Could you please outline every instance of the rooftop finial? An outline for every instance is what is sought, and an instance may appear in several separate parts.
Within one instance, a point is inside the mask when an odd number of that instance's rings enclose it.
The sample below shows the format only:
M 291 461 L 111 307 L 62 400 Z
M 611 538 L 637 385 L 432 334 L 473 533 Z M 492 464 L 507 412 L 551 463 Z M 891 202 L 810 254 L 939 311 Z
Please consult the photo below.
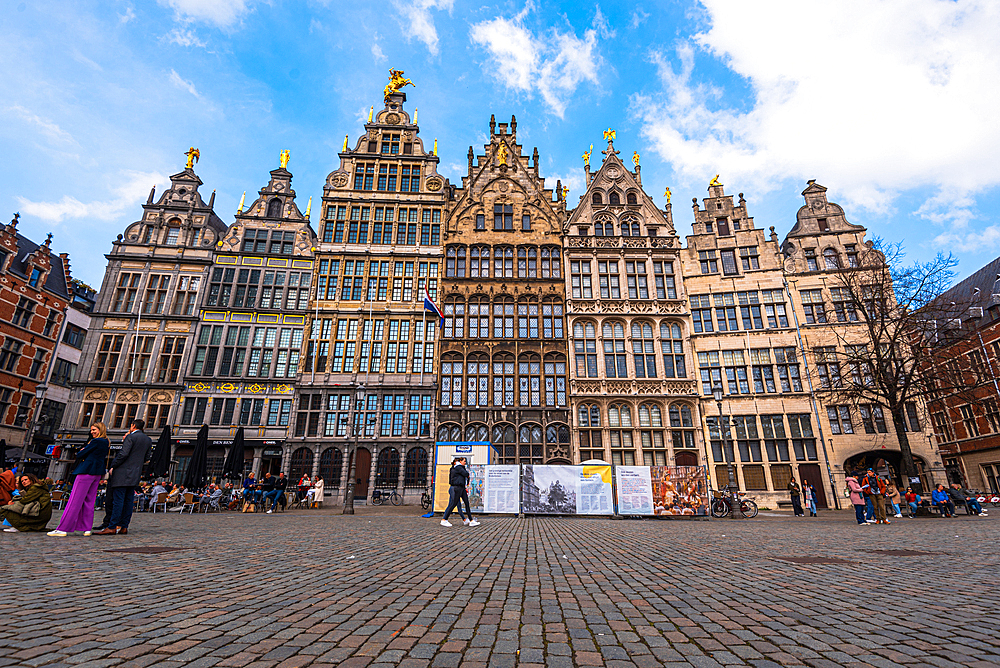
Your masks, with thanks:
M 433 151 L 433 155 L 436 156 L 438 155 L 438 141 L 435 137 Z
M 345 137 L 343 145 L 342 152 L 346 152 L 347 151 L 348 139 L 349 134 L 345 134 Z
M 589 150 L 582 155 L 585 164 L 585 168 L 589 170 L 590 164 L 590 159 L 592 154 L 593 148 L 593 144 L 591 144 Z
M 616 137 L 616 131 L 610 128 L 604 131 L 603 136 L 604 134 L 604 139 L 611 143 Z
M 418 108 L 415 107 L 414 112 L 413 120 L 413 124 L 415 125 L 417 124 L 418 112 Z
M 279 155 L 279 164 L 281 169 L 286 169 L 290 156 L 288 149 L 283 149 Z
M 50 231 L 47 235 L 45 240 L 43 244 L 46 248 L 50 248 L 51 246 L 52 234 Z
M 305 217 L 307 220 L 310 218 L 311 210 L 311 206 L 312 196 L 310 196 L 307 204 L 307 208 L 305 213 Z
M 237 210 L 237 214 L 241 214 L 243 212 L 243 208 L 245 203 L 246 191 L 244 191 L 242 196 Z
M 370 109 L 368 117 L 368 122 L 371 123 L 373 119 L 374 108 L 373 105 Z

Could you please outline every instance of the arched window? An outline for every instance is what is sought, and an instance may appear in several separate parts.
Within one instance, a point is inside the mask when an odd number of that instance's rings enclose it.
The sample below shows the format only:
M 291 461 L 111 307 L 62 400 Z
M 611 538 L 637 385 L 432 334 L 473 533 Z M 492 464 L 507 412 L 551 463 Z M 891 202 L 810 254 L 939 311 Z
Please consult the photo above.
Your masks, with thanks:
M 537 278 L 537 261 L 538 251 L 537 247 L 522 247 L 517 249 L 518 259 L 518 278 Z
M 625 348 L 625 337 L 623 324 L 619 322 L 604 322 L 602 328 L 606 376 L 610 378 L 627 378 L 627 366 Z
M 470 249 L 469 278 L 480 278 L 480 257 L 481 251 L 480 247 L 474 246 Z
M 482 296 L 471 298 L 468 307 L 469 338 L 489 338 L 489 313 L 490 305 L 487 297 Z
M 462 278 L 466 277 L 466 258 L 467 250 L 465 246 L 461 246 L 457 248 L 457 259 L 456 264 L 455 277 Z
M 516 433 L 514 426 L 509 424 L 495 424 L 492 429 L 492 445 L 498 456 L 499 463 L 504 464 L 517 464 L 517 458 Z
M 628 192 L 626 200 L 628 205 L 637 205 L 637 198 L 635 192 Z
M 675 466 L 683 467 L 698 466 L 698 455 L 696 451 L 684 451 L 675 453 Z
M 271 218 L 280 218 L 281 216 L 282 205 L 281 200 L 277 198 L 273 198 L 268 203 L 266 217 Z
M 542 305 L 543 325 L 543 337 L 549 339 L 553 338 L 562 339 L 564 335 L 563 320 L 563 302 L 557 297 L 546 297 Z
M 551 445 L 556 444 L 569 444 L 569 430 L 567 426 L 563 424 L 555 423 L 557 424 L 549 424 L 546 428 L 546 443 Z
M 603 205 L 603 199 L 601 194 L 599 191 L 595 191 L 592 196 L 592 203 L 596 205 Z
M 575 322 L 574 327 L 574 343 L 576 378 L 594 378 L 598 377 L 596 349 L 596 329 L 593 322 Z
M 539 306 L 537 300 L 533 297 L 527 297 L 520 300 L 518 304 L 518 337 L 522 339 L 539 339 Z
M 686 378 L 686 368 L 684 351 L 680 324 L 663 321 L 660 325 L 660 330 L 662 357 L 666 378 Z
M 538 248 L 533 246 L 527 249 L 528 253 L 527 261 L 528 260 L 527 268 L 528 270 L 527 278 L 538 278 Z
M 456 353 L 450 353 L 443 357 L 441 365 L 441 406 L 462 406 L 462 395 L 464 362 L 461 356 Z
M 515 408 L 515 403 L 514 387 L 515 383 L 515 365 L 513 355 L 500 353 L 493 356 L 493 405 L 498 408 Z
M 288 476 L 290 480 L 296 483 L 301 479 L 303 475 L 308 475 L 311 477 L 312 473 L 314 454 L 312 450 L 308 448 L 302 447 L 295 450 L 292 454 L 290 462 L 290 467 Z
M 325 487 L 332 489 L 340 487 L 341 477 L 341 473 L 343 462 L 343 453 L 339 448 L 331 447 L 322 451 L 320 459 L 319 476 L 323 479 Z
M 672 432 L 672 442 L 675 449 L 695 448 L 692 412 L 690 406 L 686 404 L 675 403 L 670 405 L 669 412 L 670 425 Z
M 662 415 L 660 405 L 650 403 L 640 405 L 638 410 L 641 446 L 643 451 L 643 461 L 645 466 L 663 466 L 667 464 L 666 440 L 664 436 Z
M 446 250 L 446 277 L 456 277 L 457 248 L 454 246 L 449 246 Z
M 422 447 L 415 447 L 408 450 L 406 456 L 406 463 L 404 483 L 404 488 L 424 488 L 427 484 L 428 460 L 428 452 Z
M 612 404 L 609 408 L 610 443 L 611 447 L 612 463 L 618 465 L 635 465 L 635 456 L 633 442 L 632 422 L 630 408 L 625 404 Z
M 560 249 L 557 247 L 544 247 L 542 250 L 542 278 L 561 278 L 561 268 Z
M 489 432 L 487 426 L 483 424 L 474 423 L 466 426 L 465 431 L 465 440 L 468 441 L 485 442 L 489 440 L 488 438 Z
M 444 338 L 463 338 L 465 335 L 465 303 L 458 297 L 449 297 L 445 302 L 443 311 L 444 315 Z
M 609 197 L 609 201 L 610 205 L 615 206 L 620 205 L 621 203 L 619 194 L 616 192 L 611 192 Z
M 438 427 L 437 438 L 438 441 L 461 441 L 462 431 L 459 425 L 452 423 L 444 423 Z
M 631 236 L 630 231 L 629 222 L 621 222 L 621 236 Z
M 519 405 L 523 407 L 537 407 L 541 405 L 541 361 L 537 354 L 525 354 L 520 357 L 518 361 Z
M 476 407 L 485 407 L 489 405 L 488 385 L 489 379 L 489 359 L 485 354 L 477 353 L 469 356 L 467 363 L 467 372 L 468 376 L 467 387 L 467 406 L 471 408 Z
M 515 329 L 514 325 L 515 317 L 515 305 L 513 299 L 504 295 L 495 299 L 493 306 L 493 325 L 494 327 L 493 338 L 515 338 Z
M 636 237 L 640 236 L 640 224 L 637 222 L 633 222 L 631 223 L 632 231 L 632 237 Z
M 840 263 L 838 254 L 836 250 L 832 248 L 828 248 L 823 251 L 824 263 L 826 269 L 840 269 Z
M 543 456 L 543 432 L 541 426 L 537 424 L 525 424 L 520 427 L 518 431 L 519 438 L 518 439 L 520 462 L 528 464 L 541 464 Z
M 579 407 L 578 412 L 580 451 L 581 461 L 586 461 L 592 459 L 604 459 L 604 452 L 602 442 L 600 411 L 596 404 L 584 404 Z
M 565 359 L 562 355 L 550 354 L 545 356 L 544 367 L 545 401 L 546 406 L 555 407 L 566 407 L 566 366 Z
M 499 246 L 494 248 L 494 278 L 514 278 L 514 267 L 513 263 L 514 253 L 514 249 L 509 246 Z
M 400 463 L 400 455 L 398 450 L 392 446 L 388 448 L 383 448 L 379 453 L 377 460 L 375 487 L 378 489 L 394 489 L 398 487 L 398 483 Z
M 594 230 L 595 228 L 595 236 L 605 236 L 605 228 L 602 222 L 598 221 L 595 221 Z
M 631 329 L 634 367 L 637 378 L 657 378 L 656 366 L 655 343 L 653 339 L 653 331 L 652 324 L 645 322 L 633 322 Z

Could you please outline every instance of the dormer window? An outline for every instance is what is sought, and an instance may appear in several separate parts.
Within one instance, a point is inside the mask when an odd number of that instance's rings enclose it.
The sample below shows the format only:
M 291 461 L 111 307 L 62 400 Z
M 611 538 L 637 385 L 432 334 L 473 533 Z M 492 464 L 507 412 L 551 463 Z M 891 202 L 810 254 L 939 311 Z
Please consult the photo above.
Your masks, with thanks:
M 600 192 L 594 192 L 592 196 L 592 203 L 596 205 L 603 205 L 603 200 L 602 196 Z
M 630 205 L 637 205 L 637 198 L 635 193 L 629 192 L 631 193 L 627 193 L 627 204 Z
M 396 134 L 390 135 L 383 135 L 381 149 L 382 154 L 395 155 L 399 154 L 400 135 Z
M 817 220 L 820 232 L 828 232 L 830 228 L 828 222 L 826 218 L 821 218 Z
M 268 204 L 266 216 L 269 218 L 280 218 L 281 216 L 282 204 L 279 198 L 275 198 L 270 200 Z
M 818 264 L 815 249 L 804 249 L 807 265 L 807 270 L 812 271 L 818 271 Z
M 167 228 L 167 233 L 165 241 L 165 245 L 177 245 L 179 237 L 180 227 L 171 226 Z
M 609 197 L 609 203 L 613 206 L 620 205 L 620 195 L 616 192 L 612 192 Z
M 728 219 L 724 218 L 717 218 L 716 223 L 719 236 L 729 236 L 730 232 Z
M 858 253 L 855 244 L 846 245 L 846 249 L 847 263 L 848 267 L 859 267 L 858 258 Z
M 38 288 L 42 278 L 43 274 L 43 270 L 37 267 L 33 267 L 31 273 L 29 280 L 29 285 L 34 288 Z

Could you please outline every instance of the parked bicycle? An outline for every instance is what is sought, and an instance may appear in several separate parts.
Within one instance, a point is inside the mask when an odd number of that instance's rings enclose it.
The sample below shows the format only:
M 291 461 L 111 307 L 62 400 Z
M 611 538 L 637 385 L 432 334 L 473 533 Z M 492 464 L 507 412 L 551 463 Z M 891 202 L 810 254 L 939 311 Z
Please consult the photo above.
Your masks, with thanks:
M 712 502 L 711 509 L 712 516 L 716 518 L 723 518 L 728 516 L 732 507 L 731 500 L 731 492 L 727 490 L 714 492 L 715 496 Z M 744 498 L 745 494 L 737 492 L 740 503 L 740 510 L 744 518 L 752 518 L 757 516 L 759 509 L 754 501 Z
M 421 496 L 421 507 L 425 510 L 429 510 L 432 505 L 432 498 L 429 492 L 425 490 Z
M 387 501 L 396 506 L 402 505 L 403 501 L 402 497 L 395 489 L 391 490 L 377 490 L 377 489 L 372 492 L 372 505 L 382 505 Z

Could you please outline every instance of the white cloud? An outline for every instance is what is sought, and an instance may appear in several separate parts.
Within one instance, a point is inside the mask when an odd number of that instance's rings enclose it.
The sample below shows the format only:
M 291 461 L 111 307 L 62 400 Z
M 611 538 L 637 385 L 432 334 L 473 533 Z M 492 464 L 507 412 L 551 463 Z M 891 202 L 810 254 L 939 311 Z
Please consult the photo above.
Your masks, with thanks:
M 133 209 L 147 198 L 150 189 L 153 185 L 168 182 L 162 174 L 132 171 L 124 171 L 121 175 L 121 182 L 112 189 L 113 198 L 101 201 L 82 202 L 76 198 L 66 195 L 61 200 L 50 202 L 35 202 L 21 196 L 17 197 L 21 212 L 48 222 L 58 223 L 66 219 L 88 218 L 109 221 L 115 220 L 129 209 Z
M 198 47 L 203 48 L 207 43 L 198 38 L 194 31 L 189 29 L 176 28 L 163 37 L 168 41 L 183 47 Z
M 14 105 L 5 109 L 24 121 L 38 128 L 41 133 L 49 139 L 59 143 L 78 144 L 71 134 L 65 131 L 56 123 L 46 118 L 42 117 L 23 107 L 18 105 Z
M 169 79 L 171 84 L 188 92 L 193 96 L 199 99 L 203 99 L 195 87 L 193 83 L 182 78 L 175 70 L 171 69 Z
M 644 11 L 641 7 L 638 7 L 633 11 L 629 28 L 635 29 L 649 18 L 650 14 Z
M 179 20 L 202 22 L 211 24 L 221 28 L 229 27 L 238 21 L 250 9 L 248 0 L 159 0 L 160 3 L 168 6 L 174 10 Z
M 450 12 L 455 0 L 409 0 L 405 1 L 393 0 L 393 6 L 401 14 L 400 19 L 401 27 L 407 42 L 414 36 L 425 44 L 430 53 L 436 56 L 439 52 L 437 32 L 431 10 L 445 10 Z
M 654 53 L 664 91 L 633 95 L 632 110 L 642 123 L 644 135 L 681 178 L 701 184 L 719 171 L 724 183 L 739 184 L 739 189 L 765 191 L 787 180 L 814 178 L 844 194 L 847 201 L 874 211 L 891 211 L 899 192 L 920 188 L 928 191 L 926 200 L 916 213 L 936 223 L 961 227 L 974 217 L 972 194 L 1000 183 L 1000 127 L 994 120 L 1000 101 L 1000 47 L 994 27 L 1000 23 L 1000 6 L 987 0 L 908 0 L 900 2 L 848 0 L 832 3 L 805 3 L 777 0 L 762 4 L 729 0 L 702 0 L 710 29 L 677 47 L 674 54 Z M 707 54 L 721 60 L 750 92 L 745 106 L 720 104 L 720 90 L 700 79 L 695 60 Z
M 385 62 L 387 59 L 387 57 L 380 47 L 378 43 L 373 41 L 371 48 L 371 52 L 373 57 L 376 62 Z
M 595 12 L 595 16 L 592 22 L 592 27 L 598 31 L 602 39 L 610 39 L 616 36 L 616 31 L 612 29 L 609 21 L 603 14 L 599 6 L 597 6 Z
M 470 34 L 472 41 L 487 50 L 495 64 L 492 70 L 497 78 L 509 88 L 531 95 L 536 91 L 541 95 L 552 113 L 562 118 L 569 99 L 583 81 L 598 82 L 597 69 L 602 60 L 597 52 L 597 29 L 586 30 L 582 39 L 571 32 L 561 32 L 553 27 L 547 34 L 534 35 L 524 24 L 524 19 L 532 7 L 529 3 L 522 12 L 509 19 L 498 17 L 473 25 Z
M 132 6 L 128 6 L 124 14 L 119 14 L 119 20 L 121 24 L 125 24 L 129 22 L 135 18 L 136 14 Z

